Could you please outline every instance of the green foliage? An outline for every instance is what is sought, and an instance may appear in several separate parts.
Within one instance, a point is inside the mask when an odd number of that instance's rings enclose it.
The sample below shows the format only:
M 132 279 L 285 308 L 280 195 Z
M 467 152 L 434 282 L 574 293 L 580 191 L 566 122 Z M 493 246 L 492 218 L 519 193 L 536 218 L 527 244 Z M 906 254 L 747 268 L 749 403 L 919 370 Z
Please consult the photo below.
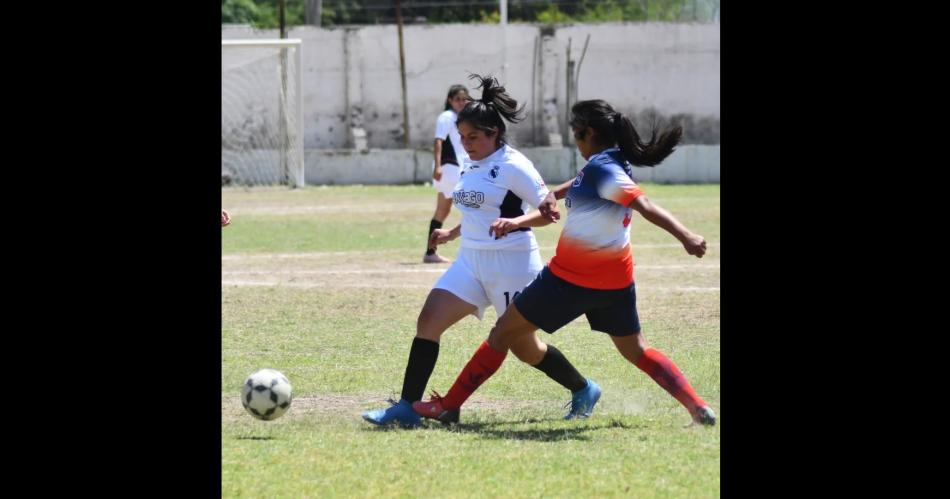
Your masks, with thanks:
M 551 4 L 543 11 L 538 14 L 537 21 L 545 24 L 564 23 L 574 22 L 574 20 L 571 16 L 561 11 L 556 4 Z
M 508 16 L 510 22 L 571 23 L 623 22 L 662 21 L 710 22 L 718 16 L 720 0 L 580 0 L 574 3 L 559 3 L 554 0 L 508 0 Z M 501 15 L 496 7 L 485 11 L 485 5 L 465 0 L 447 0 L 440 3 L 402 0 L 402 15 L 405 23 L 498 23 Z M 355 24 L 387 24 L 395 22 L 395 2 L 388 0 L 323 0 L 320 20 L 323 26 Z M 278 27 L 278 9 L 276 0 L 222 0 L 222 22 L 250 24 L 257 28 L 273 29 Z M 306 0 L 285 0 L 285 18 L 287 26 L 303 25 L 306 21 Z
M 592 7 L 585 10 L 579 17 L 579 21 L 584 22 L 608 22 L 623 21 L 624 14 L 622 6 L 613 0 L 605 0 L 607 1 L 597 2 Z
M 500 23 L 500 13 L 497 9 L 487 13 L 481 10 L 479 22 L 492 24 L 496 24 Z
M 261 15 L 257 5 L 251 0 L 222 0 L 222 8 L 221 13 L 222 23 L 230 23 L 251 24 Z
M 221 13 L 222 23 L 249 24 L 258 29 L 275 29 L 279 27 L 279 16 L 277 0 L 222 0 L 222 9 Z M 286 26 L 303 25 L 306 20 L 305 16 L 306 0 L 285 0 L 285 20 Z

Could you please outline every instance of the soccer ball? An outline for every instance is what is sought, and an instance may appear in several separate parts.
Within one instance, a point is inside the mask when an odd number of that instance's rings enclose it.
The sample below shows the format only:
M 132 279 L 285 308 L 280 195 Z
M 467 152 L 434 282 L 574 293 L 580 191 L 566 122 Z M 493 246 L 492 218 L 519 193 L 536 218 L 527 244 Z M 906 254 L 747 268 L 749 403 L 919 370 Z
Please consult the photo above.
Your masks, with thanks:
M 272 420 L 281 417 L 290 407 L 292 400 L 292 387 L 286 376 L 274 369 L 260 369 L 249 376 L 242 387 L 241 400 L 244 407 L 253 417 L 262 420 Z

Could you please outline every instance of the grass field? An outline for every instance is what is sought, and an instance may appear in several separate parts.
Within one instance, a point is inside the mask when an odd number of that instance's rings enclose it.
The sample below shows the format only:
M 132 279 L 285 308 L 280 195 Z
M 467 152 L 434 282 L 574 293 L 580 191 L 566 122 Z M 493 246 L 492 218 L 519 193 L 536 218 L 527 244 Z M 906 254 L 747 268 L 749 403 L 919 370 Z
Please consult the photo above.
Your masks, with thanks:
M 569 394 L 538 371 L 512 357 L 463 407 L 461 424 L 452 428 L 434 424 L 418 430 L 380 429 L 363 422 L 361 411 L 385 406 L 387 397 L 398 397 L 417 315 L 431 286 L 448 265 L 421 265 L 425 236 L 435 203 L 434 189 L 423 186 L 348 186 L 299 189 L 224 189 L 222 206 L 232 214 L 232 225 L 222 229 L 222 488 L 224 497 L 719 497 L 720 422 L 714 428 L 690 426 L 687 411 L 648 377 L 621 358 L 606 335 L 590 331 L 583 317 L 544 340 L 558 346 L 583 374 L 598 381 L 604 393 L 592 418 L 580 421 L 561 421 Z M 635 215 L 632 230 L 640 318 L 648 341 L 675 361 L 699 393 L 720 415 L 720 226 L 718 185 L 675 186 L 644 184 L 647 195 L 709 241 L 709 251 L 702 260 L 688 255 L 673 237 Z M 294 385 L 295 399 L 287 416 L 272 422 L 256 421 L 244 412 L 238 396 L 245 376 L 264 366 L 283 371 Z M 468 316 L 443 336 L 439 359 L 428 388 L 444 393 L 497 318 L 490 308 L 483 322 Z M 545 262 L 552 256 L 562 223 L 535 230 Z M 458 250 L 458 240 L 439 251 L 452 259 Z M 460 218 L 454 209 L 445 226 L 453 227 Z

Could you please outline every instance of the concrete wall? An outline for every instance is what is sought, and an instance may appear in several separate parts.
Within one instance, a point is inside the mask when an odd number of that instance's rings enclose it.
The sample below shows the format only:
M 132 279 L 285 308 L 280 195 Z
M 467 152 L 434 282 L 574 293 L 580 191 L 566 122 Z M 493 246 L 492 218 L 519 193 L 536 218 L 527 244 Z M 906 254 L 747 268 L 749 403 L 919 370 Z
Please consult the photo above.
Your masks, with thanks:
M 432 152 L 423 150 L 389 149 L 375 149 L 363 152 L 350 150 L 310 149 L 305 152 L 306 168 L 305 178 L 307 184 L 321 185 L 362 184 L 399 184 L 431 182 L 432 162 Z M 659 166 L 652 168 L 634 168 L 634 179 L 641 182 L 676 183 L 718 183 L 720 179 L 720 145 L 687 145 L 680 147 Z M 556 147 L 529 147 L 518 149 L 531 160 L 549 185 L 560 183 L 575 176 L 578 170 L 586 163 L 574 148 Z
M 504 44 L 500 25 L 472 24 L 405 26 L 404 32 L 411 148 L 431 148 L 435 119 L 442 110 L 446 89 L 457 82 L 469 86 L 468 73 L 498 75 L 513 97 L 526 104 L 527 118 L 509 130 L 510 141 L 517 147 L 566 144 L 566 70 L 568 38 L 573 59 L 579 62 L 586 35 L 592 35 L 579 75 L 577 98 L 604 98 L 625 113 L 635 117 L 639 126 L 647 126 L 654 114 L 684 122 L 686 142 L 712 144 L 719 142 L 720 34 L 719 24 L 622 23 L 545 27 L 528 24 L 508 24 Z M 354 130 L 365 130 L 368 147 L 382 149 L 404 148 L 398 42 L 395 25 L 331 28 L 297 27 L 289 30 L 288 37 L 303 39 L 303 90 L 305 149 L 354 148 Z M 277 38 L 277 31 L 223 26 L 222 39 Z
M 559 28 L 556 33 L 558 41 L 565 45 L 570 37 L 572 58 L 579 61 L 586 36 L 590 34 L 589 47 L 579 71 L 577 100 L 604 98 L 625 115 L 636 117 L 635 126 L 648 130 L 655 115 L 662 122 L 671 119 L 684 126 L 685 143 L 718 144 L 720 111 L 720 33 L 718 24 L 619 23 L 598 25 L 576 25 Z M 558 94 L 558 101 L 564 103 L 565 93 L 561 90 Z

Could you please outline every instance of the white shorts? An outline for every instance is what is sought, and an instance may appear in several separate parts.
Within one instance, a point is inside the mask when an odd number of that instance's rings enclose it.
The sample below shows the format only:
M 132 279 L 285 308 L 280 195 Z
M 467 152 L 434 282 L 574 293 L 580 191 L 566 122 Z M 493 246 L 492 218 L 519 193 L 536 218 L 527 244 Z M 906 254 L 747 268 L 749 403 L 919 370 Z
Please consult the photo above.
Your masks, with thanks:
M 433 180 L 433 184 L 437 191 L 443 194 L 446 198 L 451 199 L 453 198 L 453 191 L 460 177 L 460 167 L 453 164 L 442 164 L 442 175 L 441 180 L 437 181 Z
M 499 318 L 516 296 L 539 275 L 544 265 L 538 250 L 529 251 L 479 250 L 461 247 L 456 259 L 432 288 L 449 291 L 464 301 L 478 307 L 474 315 L 481 320 L 488 305 L 493 305 Z

